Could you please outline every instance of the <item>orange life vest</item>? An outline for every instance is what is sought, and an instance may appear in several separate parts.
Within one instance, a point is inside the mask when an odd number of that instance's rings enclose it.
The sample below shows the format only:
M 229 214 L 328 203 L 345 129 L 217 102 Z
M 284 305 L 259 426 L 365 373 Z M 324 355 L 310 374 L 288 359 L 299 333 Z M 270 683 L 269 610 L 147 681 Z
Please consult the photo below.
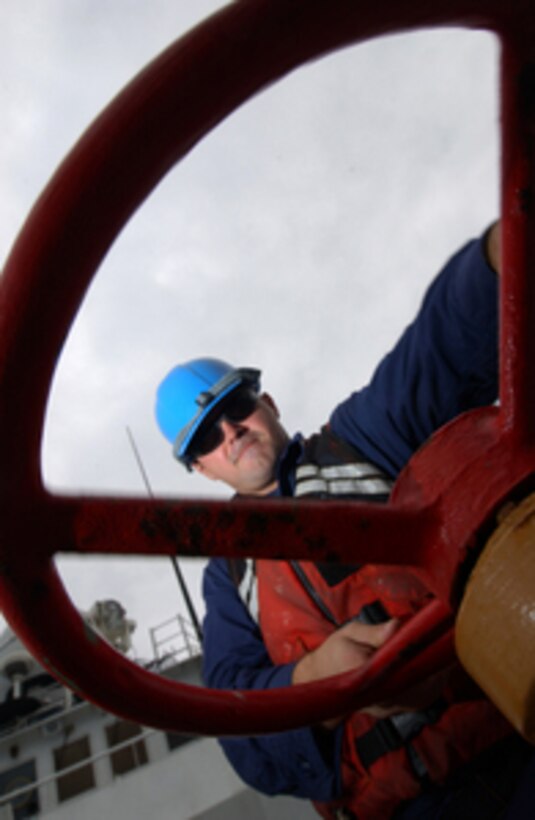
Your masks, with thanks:
M 401 802 L 415 797 L 421 792 L 422 778 L 442 783 L 450 773 L 511 731 L 511 726 L 483 696 L 473 700 L 459 698 L 459 686 L 450 685 L 432 708 L 423 713 L 406 714 L 409 739 L 405 740 L 392 719 L 378 720 L 358 712 L 346 721 L 342 751 L 342 799 L 335 803 L 315 805 L 324 818 L 336 818 L 342 806 L 361 820 L 376 820 L 390 817 Z M 258 561 L 256 566 L 259 601 L 260 624 L 265 643 L 274 663 L 281 664 L 297 660 L 304 654 L 318 647 L 337 627 L 320 612 L 295 572 L 296 567 L 287 562 Z M 314 564 L 299 561 L 298 566 L 340 624 L 345 623 L 368 606 L 373 606 L 379 599 L 390 616 L 405 619 L 419 609 L 429 597 L 418 581 L 400 568 L 366 565 L 331 588 Z
M 345 723 L 341 764 L 342 798 L 329 804 L 314 804 L 324 818 L 356 817 L 360 820 L 387 820 L 404 800 L 412 799 L 419 794 L 424 780 L 442 783 L 451 772 L 512 731 L 510 726 L 493 705 L 476 690 L 470 689 L 468 696 L 458 684 L 468 682 L 459 670 L 457 681 L 453 680 L 428 710 L 380 720 L 356 712 Z M 276 665 L 294 661 L 318 647 L 335 629 L 354 618 L 379 609 L 387 616 L 406 620 L 430 600 L 430 595 L 417 578 L 403 567 L 366 565 L 349 569 L 325 567 L 308 562 L 262 561 L 256 562 L 260 627 L 271 659 Z M 373 483 L 361 480 L 363 459 L 353 449 L 325 430 L 305 445 L 305 458 L 298 468 L 296 495 L 347 496 L 384 501 L 382 482 L 389 479 L 374 468 Z M 338 475 L 333 468 L 335 463 L 346 465 Z M 348 465 L 357 464 L 353 477 Z

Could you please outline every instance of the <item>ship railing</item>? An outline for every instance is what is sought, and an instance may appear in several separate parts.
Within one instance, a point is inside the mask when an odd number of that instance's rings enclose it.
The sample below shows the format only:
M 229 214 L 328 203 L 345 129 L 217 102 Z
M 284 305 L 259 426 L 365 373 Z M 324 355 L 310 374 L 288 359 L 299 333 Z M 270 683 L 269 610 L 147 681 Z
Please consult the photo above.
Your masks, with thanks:
M 154 658 L 158 666 L 167 661 L 178 663 L 186 659 L 197 657 L 201 654 L 201 646 L 194 627 L 191 622 L 181 615 L 177 615 L 154 627 L 149 630 Z

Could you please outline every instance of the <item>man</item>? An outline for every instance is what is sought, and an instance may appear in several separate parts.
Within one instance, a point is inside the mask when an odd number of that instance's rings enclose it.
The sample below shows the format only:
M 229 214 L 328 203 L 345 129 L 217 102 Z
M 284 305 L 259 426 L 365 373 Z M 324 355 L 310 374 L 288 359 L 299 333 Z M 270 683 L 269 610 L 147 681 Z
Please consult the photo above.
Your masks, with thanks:
M 272 397 L 260 391 L 260 371 L 233 367 L 219 360 L 199 359 L 174 368 L 159 386 L 156 414 L 162 432 L 173 443 L 175 456 L 189 469 L 228 485 L 240 496 L 344 497 L 385 503 L 395 477 L 420 445 L 438 428 L 465 410 L 494 402 L 497 392 L 497 276 L 499 264 L 499 228 L 497 224 L 458 252 L 434 281 L 415 320 L 376 371 L 369 386 L 357 392 L 336 407 L 325 429 L 309 439 L 288 436 Z M 474 818 L 495 816 L 496 792 L 512 790 L 511 776 L 502 787 L 492 765 L 496 744 L 508 744 L 509 760 L 522 753 L 506 722 L 480 693 L 462 691 L 458 678 L 429 681 L 403 708 L 377 706 L 327 724 L 266 737 L 223 740 L 222 745 L 235 770 L 253 787 L 270 794 L 285 793 L 312 799 L 321 816 L 336 818 L 436 817 L 444 801 L 453 805 L 453 817 L 460 817 L 451 796 L 461 791 L 467 763 L 484 754 L 494 794 L 485 785 L 477 797 L 479 808 L 488 800 L 491 808 L 487 814 L 470 813 Z M 427 602 L 430 596 L 407 571 L 370 566 L 341 567 L 301 562 L 259 561 L 247 562 L 211 559 L 203 581 L 206 604 L 204 659 L 205 682 L 213 688 L 272 688 L 311 681 L 361 666 L 391 636 L 402 622 Z M 467 777 L 470 782 L 486 782 L 480 771 Z M 502 778 L 504 751 L 496 753 Z M 254 601 L 259 598 L 259 620 Z

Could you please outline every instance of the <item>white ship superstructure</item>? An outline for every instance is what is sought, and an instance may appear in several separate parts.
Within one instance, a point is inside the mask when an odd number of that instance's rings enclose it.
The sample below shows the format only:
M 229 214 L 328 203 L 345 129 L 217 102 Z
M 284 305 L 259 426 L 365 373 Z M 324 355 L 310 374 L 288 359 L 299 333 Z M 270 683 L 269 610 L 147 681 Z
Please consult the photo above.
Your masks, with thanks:
M 0 640 L 0 820 L 19 820 L 30 817 L 46 817 L 52 820 L 210 820 L 271 820 L 296 820 L 318 817 L 307 803 L 289 798 L 268 798 L 251 791 L 234 774 L 214 739 L 193 737 L 159 731 L 122 720 L 77 697 L 53 678 L 35 661 L 10 630 L 6 630 Z M 175 618 L 151 631 L 154 659 L 143 664 L 154 671 L 181 682 L 200 685 L 201 652 L 194 632 L 183 618 Z M 124 617 L 124 609 L 116 602 L 100 602 L 85 616 L 117 647 L 127 652 L 131 647 L 130 637 L 135 625 Z

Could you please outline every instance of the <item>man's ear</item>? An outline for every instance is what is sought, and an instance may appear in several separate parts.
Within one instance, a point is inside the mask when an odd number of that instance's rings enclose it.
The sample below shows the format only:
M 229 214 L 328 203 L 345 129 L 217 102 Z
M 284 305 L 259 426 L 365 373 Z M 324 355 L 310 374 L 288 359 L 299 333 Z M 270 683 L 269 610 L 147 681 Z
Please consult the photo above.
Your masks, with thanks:
M 259 396 L 260 400 L 264 402 L 272 411 L 276 417 L 276 418 L 280 418 L 280 413 L 278 408 L 274 400 L 270 394 L 264 392 Z

